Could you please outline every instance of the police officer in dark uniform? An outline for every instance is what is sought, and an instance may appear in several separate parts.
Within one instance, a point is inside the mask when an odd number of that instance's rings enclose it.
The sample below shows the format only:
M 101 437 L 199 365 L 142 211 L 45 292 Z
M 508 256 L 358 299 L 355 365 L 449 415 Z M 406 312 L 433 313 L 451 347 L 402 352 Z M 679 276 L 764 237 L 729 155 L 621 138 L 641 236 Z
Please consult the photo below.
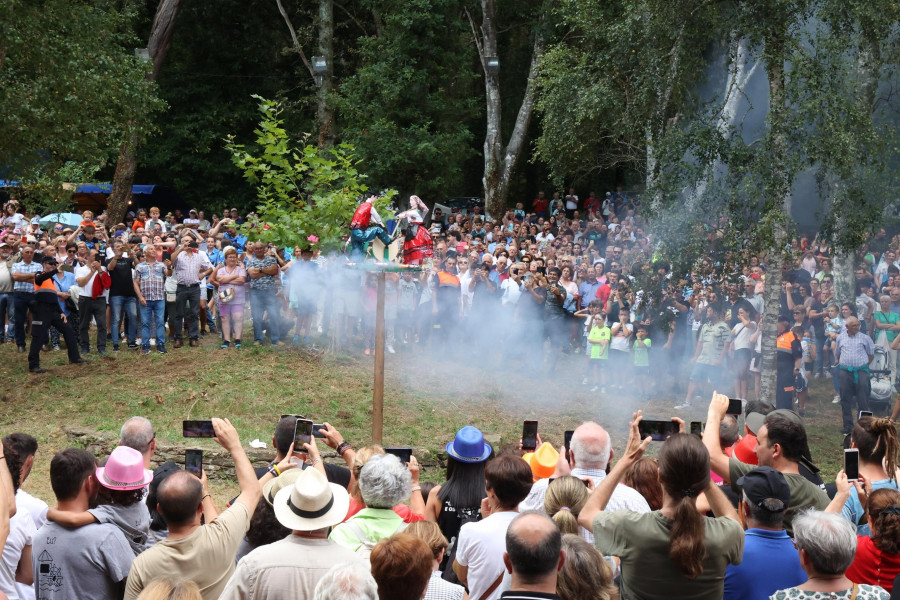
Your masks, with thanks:
M 90 362 L 80 357 L 76 335 L 61 310 L 53 277 L 58 271 L 58 260 L 53 255 L 42 257 L 43 272 L 34 276 L 35 295 L 32 306 L 33 317 L 32 326 L 32 341 L 28 357 L 29 371 L 33 373 L 42 373 L 47 372 L 40 367 L 40 354 L 41 348 L 48 340 L 50 326 L 54 327 L 63 335 L 67 348 L 70 363 L 75 364 Z

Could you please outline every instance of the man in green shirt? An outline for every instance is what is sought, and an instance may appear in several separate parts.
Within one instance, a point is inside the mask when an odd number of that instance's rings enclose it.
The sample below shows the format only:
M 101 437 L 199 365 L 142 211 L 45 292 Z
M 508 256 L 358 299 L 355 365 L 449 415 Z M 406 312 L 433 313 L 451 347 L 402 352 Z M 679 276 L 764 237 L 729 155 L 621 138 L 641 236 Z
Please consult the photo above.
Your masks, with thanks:
M 687 393 L 683 403 L 674 408 L 679 409 L 687 409 L 691 407 L 691 399 L 707 382 L 715 386 L 723 382 L 723 369 L 726 353 L 732 338 L 731 329 L 725 322 L 723 316 L 724 312 L 721 303 L 711 303 L 707 308 L 707 321 L 700 330 L 696 347 L 691 361 L 695 363 L 690 375 Z
M 791 492 L 790 503 L 785 515 L 784 524 L 787 534 L 792 535 L 791 523 L 795 513 L 806 508 L 823 510 L 830 504 L 826 492 L 799 473 L 799 465 L 807 440 L 805 429 L 799 416 L 789 410 L 777 410 L 768 414 L 764 424 L 757 430 L 757 444 L 754 450 L 757 456 L 759 466 L 769 466 L 783 474 Z M 711 470 L 722 478 L 725 483 L 730 483 L 734 491 L 741 493 L 737 482 L 740 477 L 756 468 L 757 465 L 749 465 L 725 454 L 720 444 L 718 428 L 710 427 L 703 432 L 703 441 L 709 452 Z M 726 395 L 715 393 L 709 406 L 707 423 L 719 423 L 725 415 L 729 401 Z

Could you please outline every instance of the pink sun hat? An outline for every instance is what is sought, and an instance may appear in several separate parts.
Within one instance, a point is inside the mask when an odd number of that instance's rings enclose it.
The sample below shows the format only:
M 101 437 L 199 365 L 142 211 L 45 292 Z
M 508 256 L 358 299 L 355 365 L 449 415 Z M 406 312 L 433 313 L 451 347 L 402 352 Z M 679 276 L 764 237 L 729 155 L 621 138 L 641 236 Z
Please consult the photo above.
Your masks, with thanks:
M 144 468 L 144 463 L 142 454 L 130 447 L 118 446 L 113 451 L 108 459 L 105 467 L 97 467 L 96 476 L 100 484 L 108 489 L 128 491 L 140 489 L 148 485 L 153 480 L 153 472 Z

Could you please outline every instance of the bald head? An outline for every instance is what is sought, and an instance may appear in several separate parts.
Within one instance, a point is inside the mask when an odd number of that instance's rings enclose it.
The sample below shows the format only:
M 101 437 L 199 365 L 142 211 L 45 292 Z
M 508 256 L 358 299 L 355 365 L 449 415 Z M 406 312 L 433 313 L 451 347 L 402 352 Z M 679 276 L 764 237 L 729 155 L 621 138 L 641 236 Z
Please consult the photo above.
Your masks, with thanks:
M 573 434 L 570 446 L 574 459 L 575 465 L 580 468 L 605 470 L 610 459 L 611 451 L 611 443 L 609 435 L 601 426 L 593 422 L 586 422 L 576 428 Z
M 521 514 L 511 522 L 506 535 L 506 554 L 504 558 L 511 570 L 515 583 L 535 584 L 551 578 L 555 586 L 556 573 L 562 564 L 564 555 L 561 551 L 561 532 L 553 521 L 543 513 L 527 512 Z
M 200 515 L 199 510 L 202 500 L 202 484 L 196 476 L 185 471 L 178 471 L 163 480 L 157 491 L 158 509 L 169 527 L 189 524 Z

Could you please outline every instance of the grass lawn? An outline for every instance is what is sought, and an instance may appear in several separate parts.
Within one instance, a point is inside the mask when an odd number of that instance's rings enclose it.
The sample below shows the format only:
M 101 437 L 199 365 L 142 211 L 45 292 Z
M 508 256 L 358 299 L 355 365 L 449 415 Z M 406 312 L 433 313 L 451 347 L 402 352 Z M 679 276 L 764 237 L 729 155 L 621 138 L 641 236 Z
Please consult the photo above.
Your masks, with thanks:
M 220 351 L 215 336 L 204 339 L 200 348 L 172 350 L 165 356 L 124 350 L 101 357 L 93 352 L 90 366 L 67 365 L 65 352 L 43 353 L 42 362 L 48 374 L 29 375 L 25 355 L 16 353 L 14 344 L 0 345 L 0 436 L 19 430 L 36 436 L 41 447 L 26 489 L 47 501 L 53 500 L 47 475 L 52 454 L 68 445 L 63 427 L 75 425 L 116 432 L 128 417 L 141 414 L 151 420 L 161 441 L 181 445 L 181 420 L 230 417 L 245 445 L 256 437 L 269 444 L 278 415 L 291 412 L 334 424 L 355 447 L 370 443 L 373 358 L 361 354 L 327 354 L 318 359 L 292 348 L 247 347 Z M 625 392 L 591 393 L 581 384 L 585 358 L 580 354 L 560 360 L 560 374 L 552 379 L 535 374 L 497 370 L 494 356 L 459 361 L 441 358 L 419 348 L 386 357 L 384 445 L 414 445 L 420 458 L 435 457 L 460 427 L 472 423 L 488 433 L 500 436 L 503 444 L 518 442 L 522 419 L 538 419 L 543 440 L 562 445 L 564 431 L 587 419 L 597 421 L 611 432 L 615 451 L 620 452 L 627 439 L 627 425 L 632 411 L 642 407 L 647 418 L 669 418 L 682 397 L 659 397 L 644 402 Z M 813 455 L 826 481 L 832 480 L 842 461 L 839 405 L 831 405 L 831 380 L 815 381 L 805 416 Z M 696 401 L 693 409 L 680 415 L 685 421 L 706 419 L 706 402 Z M 218 482 L 212 487 L 218 500 L 233 496 L 235 483 Z M 438 481 L 444 475 L 434 466 L 423 473 L 423 479 Z M 214 447 L 213 440 L 200 440 L 199 447 Z

